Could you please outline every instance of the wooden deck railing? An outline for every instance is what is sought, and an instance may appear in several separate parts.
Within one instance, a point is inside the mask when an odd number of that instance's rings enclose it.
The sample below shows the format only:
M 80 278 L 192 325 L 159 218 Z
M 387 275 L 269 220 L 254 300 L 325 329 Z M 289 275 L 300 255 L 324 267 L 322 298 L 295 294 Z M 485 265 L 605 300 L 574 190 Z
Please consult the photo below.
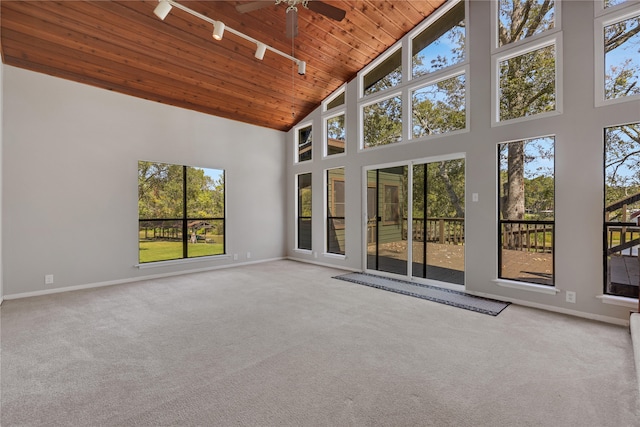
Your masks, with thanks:
M 421 242 L 426 240 L 427 242 L 445 244 L 451 244 L 460 245 L 464 244 L 465 239 L 464 226 L 464 218 L 432 218 L 426 217 L 426 224 L 424 218 L 413 218 L 412 222 L 413 240 Z M 404 217 L 403 226 L 403 238 L 406 239 L 407 235 L 407 219 Z
M 635 223 L 605 222 L 607 233 L 607 255 L 612 255 L 617 253 L 620 255 L 634 256 L 633 248 L 640 245 L 640 229 Z
M 502 247 L 505 249 L 532 252 L 549 253 L 553 253 L 554 241 L 554 221 L 542 220 L 500 220 L 500 224 L 502 232 Z

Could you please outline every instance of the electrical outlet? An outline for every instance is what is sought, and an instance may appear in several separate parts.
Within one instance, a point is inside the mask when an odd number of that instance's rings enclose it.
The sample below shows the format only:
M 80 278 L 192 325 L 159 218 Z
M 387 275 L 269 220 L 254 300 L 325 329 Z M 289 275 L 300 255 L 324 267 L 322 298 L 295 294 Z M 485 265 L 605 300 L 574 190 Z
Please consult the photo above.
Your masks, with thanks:
M 49 285 L 54 283 L 54 278 L 53 274 L 47 274 L 49 275 L 45 275 L 45 277 L 44 281 L 46 285 Z
M 576 303 L 576 292 L 572 291 L 567 291 L 566 294 L 566 301 L 570 303 Z
M 251 257 L 251 252 L 247 252 L 246 257 L 248 259 L 252 258 Z
M 233 256 L 233 260 L 238 260 L 238 254 L 234 254 Z

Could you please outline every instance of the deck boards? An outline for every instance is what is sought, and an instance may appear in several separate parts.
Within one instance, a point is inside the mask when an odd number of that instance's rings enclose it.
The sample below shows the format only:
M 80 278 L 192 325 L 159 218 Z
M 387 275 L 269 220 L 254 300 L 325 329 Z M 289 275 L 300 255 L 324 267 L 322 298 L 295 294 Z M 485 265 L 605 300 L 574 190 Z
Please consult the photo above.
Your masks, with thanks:
M 525 282 L 553 285 L 552 267 L 553 263 L 553 254 L 505 250 L 502 254 L 502 277 Z M 451 283 L 464 284 L 464 245 L 450 245 L 427 243 L 427 278 Z M 607 293 L 624 296 L 637 297 L 640 280 L 640 261 L 637 256 L 611 256 L 609 264 L 609 284 Z M 380 245 L 377 269 L 403 275 L 407 275 L 406 250 L 406 241 L 402 241 Z M 422 243 L 416 243 L 414 247 L 413 270 L 420 277 L 424 260 L 421 256 Z M 368 268 L 375 269 L 375 251 L 373 246 L 369 247 Z
M 637 257 L 625 256 L 612 256 L 610 259 L 610 274 L 611 282 L 618 284 L 636 286 L 640 283 L 640 262 Z

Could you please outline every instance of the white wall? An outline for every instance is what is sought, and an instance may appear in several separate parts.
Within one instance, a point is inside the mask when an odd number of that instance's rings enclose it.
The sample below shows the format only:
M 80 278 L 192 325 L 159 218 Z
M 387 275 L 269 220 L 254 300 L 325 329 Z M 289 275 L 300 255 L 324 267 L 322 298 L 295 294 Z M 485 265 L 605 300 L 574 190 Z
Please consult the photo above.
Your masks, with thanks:
M 5 297 L 53 289 L 121 281 L 136 278 L 282 257 L 285 251 L 284 192 L 284 133 L 168 106 L 12 67 L 4 66 L 4 117 L 2 161 L 3 195 L 2 223 L 4 232 L 2 240 Z M 225 169 L 227 174 L 227 253 L 238 253 L 238 260 L 228 257 L 174 266 L 140 270 L 134 266 L 138 261 L 137 224 L 137 163 L 143 160 Z M 44 285 L 44 274 L 54 274 L 54 285 Z
M 603 294 L 602 224 L 603 218 L 603 129 L 608 126 L 640 121 L 640 102 L 636 101 L 596 108 L 594 90 L 594 2 L 574 1 L 562 2 L 564 107 L 561 115 L 495 127 L 491 126 L 491 11 L 489 1 L 471 1 L 469 5 L 468 35 L 470 70 L 470 132 L 384 147 L 358 152 L 357 78 L 348 84 L 346 90 L 347 114 L 347 156 L 322 159 L 322 132 L 321 109 L 316 109 L 304 122 L 313 121 L 313 161 L 294 165 L 294 131 L 289 132 L 287 154 L 288 175 L 287 192 L 289 225 L 287 239 L 288 255 L 297 259 L 355 269 L 363 269 L 362 206 L 362 170 L 366 166 L 455 153 L 466 153 L 466 287 L 468 291 L 496 296 L 500 298 L 606 320 L 628 320 L 630 308 L 605 304 L 596 296 Z M 500 287 L 494 282 L 497 276 L 497 165 L 496 152 L 498 143 L 545 135 L 555 135 L 556 199 L 556 242 L 555 267 L 557 296 Z M 325 169 L 346 165 L 346 260 L 324 255 L 323 174 Z M 313 172 L 313 250 L 318 256 L 295 251 L 295 173 Z M 566 302 L 566 291 L 575 291 L 578 295 L 576 304 Z M 471 202 L 471 193 L 479 193 L 479 202 Z
M 0 242 L 2 242 L 2 200 L 3 188 L 2 181 L 3 171 L 2 164 L 3 142 L 3 98 L 3 84 L 4 76 L 3 78 L 4 64 L 0 62 Z M 2 246 L 0 243 L 0 305 L 4 298 L 3 275 L 3 267 Z

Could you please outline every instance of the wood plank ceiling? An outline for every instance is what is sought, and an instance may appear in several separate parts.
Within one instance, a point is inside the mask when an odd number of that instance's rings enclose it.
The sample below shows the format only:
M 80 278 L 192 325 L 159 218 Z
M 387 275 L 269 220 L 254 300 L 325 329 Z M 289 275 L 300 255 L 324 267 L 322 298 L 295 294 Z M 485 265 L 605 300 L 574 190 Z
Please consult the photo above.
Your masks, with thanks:
M 268 51 L 262 61 L 254 57 L 256 45 L 227 32 L 221 41 L 212 40 L 212 24 L 174 8 L 163 22 L 153 14 L 157 0 L 115 1 L 20 1 L 0 2 L 0 50 L 5 64 L 39 72 L 158 102 L 269 128 L 287 131 L 312 111 L 333 91 L 356 76 L 357 72 L 383 52 L 442 4 L 444 0 L 377 1 L 369 0 L 325 2 L 346 11 L 346 18 L 339 23 L 311 10 L 299 9 L 299 34 L 293 41 L 286 37 L 286 6 L 274 4 L 253 12 L 239 13 L 235 7 L 248 1 L 177 1 L 187 7 L 286 53 L 307 62 L 305 76 L 299 76 L 294 62 Z

